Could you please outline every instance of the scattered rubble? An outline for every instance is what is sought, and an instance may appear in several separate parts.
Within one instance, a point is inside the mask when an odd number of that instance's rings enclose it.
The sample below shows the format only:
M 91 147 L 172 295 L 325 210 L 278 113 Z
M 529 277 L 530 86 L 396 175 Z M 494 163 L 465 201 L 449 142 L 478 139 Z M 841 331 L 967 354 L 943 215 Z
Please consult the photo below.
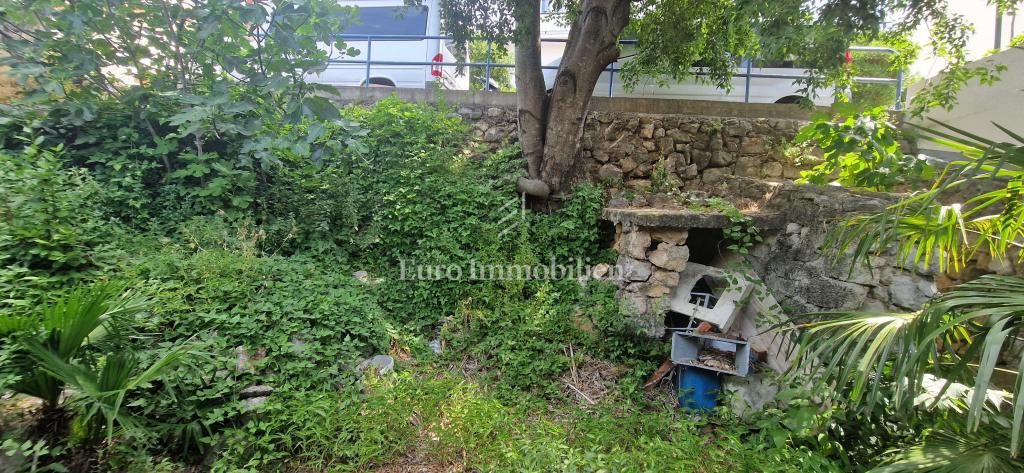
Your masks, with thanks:
M 386 374 L 394 370 L 395 361 L 393 357 L 389 355 L 376 355 L 360 362 L 356 368 L 360 371 L 366 371 L 372 369 L 381 375 Z
M 239 398 L 245 401 L 246 409 L 252 409 L 267 402 L 269 396 L 273 393 L 274 389 L 273 387 L 266 385 L 254 385 L 243 389 L 239 393 Z
M 267 351 L 266 348 L 259 348 L 252 354 L 243 346 L 239 346 L 234 349 L 236 360 L 236 366 L 235 368 L 237 372 L 250 372 L 255 370 L 257 365 L 265 359 L 267 355 Z
M 253 385 L 255 386 L 250 386 L 243 389 L 239 392 L 239 397 L 242 399 L 247 399 L 268 396 L 273 393 L 274 389 L 273 387 L 266 385 Z

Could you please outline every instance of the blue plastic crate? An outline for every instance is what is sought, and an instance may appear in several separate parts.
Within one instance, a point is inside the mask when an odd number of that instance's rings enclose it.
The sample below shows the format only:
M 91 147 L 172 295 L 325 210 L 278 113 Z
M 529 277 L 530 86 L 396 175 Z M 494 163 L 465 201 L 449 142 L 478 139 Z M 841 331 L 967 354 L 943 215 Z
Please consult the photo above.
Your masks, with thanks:
M 716 407 L 721 385 L 719 373 L 713 371 L 700 368 L 679 366 L 677 379 L 678 395 L 679 404 L 681 408 L 698 411 L 708 411 Z

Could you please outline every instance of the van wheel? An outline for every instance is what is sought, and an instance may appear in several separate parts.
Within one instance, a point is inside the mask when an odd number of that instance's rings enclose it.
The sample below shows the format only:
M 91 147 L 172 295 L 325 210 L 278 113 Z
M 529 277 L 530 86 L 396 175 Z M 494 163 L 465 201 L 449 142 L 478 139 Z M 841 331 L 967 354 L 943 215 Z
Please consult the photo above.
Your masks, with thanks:
M 803 97 L 799 96 L 787 96 L 777 100 L 775 103 L 778 104 L 797 104 L 802 101 Z
M 395 88 L 396 86 L 391 80 L 383 78 L 371 78 L 369 81 L 369 87 L 374 88 Z M 366 85 L 365 81 L 363 85 Z

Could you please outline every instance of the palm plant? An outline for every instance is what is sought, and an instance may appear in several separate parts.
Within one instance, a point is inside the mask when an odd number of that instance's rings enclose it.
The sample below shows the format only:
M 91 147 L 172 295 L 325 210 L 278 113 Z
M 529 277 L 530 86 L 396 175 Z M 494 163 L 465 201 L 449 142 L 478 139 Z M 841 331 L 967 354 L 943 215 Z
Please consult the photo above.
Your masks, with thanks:
M 966 416 L 962 433 L 974 435 L 972 441 L 950 433 L 928 436 L 924 443 L 903 453 L 883 471 L 950 471 L 951 463 L 936 460 L 976 458 L 973 462 L 958 461 L 959 466 L 969 465 L 981 471 L 1021 468 L 1019 459 L 1024 423 L 1024 380 L 1019 374 L 1024 367 L 1024 354 L 1008 369 L 996 365 L 1024 329 L 1024 278 L 1010 275 L 987 275 L 950 289 L 916 313 L 877 313 L 857 312 L 813 314 L 818 320 L 800 324 L 797 357 L 792 375 L 813 373 L 826 383 L 838 387 L 852 407 L 866 407 L 889 401 L 901 412 L 948 402 L 955 387 L 965 386 L 959 393 Z M 1001 127 L 1015 142 L 996 142 L 941 123 L 942 129 L 921 129 L 922 134 L 961 152 L 963 159 L 950 163 L 931 188 L 913 195 L 879 213 L 853 217 L 829 239 L 839 256 L 851 254 L 860 262 L 895 247 L 898 260 L 915 265 L 939 263 L 940 269 L 960 269 L 980 252 L 987 252 L 993 259 L 1018 265 L 1024 262 L 1024 138 Z M 1007 420 L 1005 404 L 990 386 L 996 372 L 1014 378 L 1012 412 Z M 1009 426 L 1011 442 L 977 442 L 995 429 L 1004 434 Z M 970 195 L 973 183 L 985 188 L 961 203 L 946 203 L 957 193 Z
M 100 284 L 77 290 L 43 310 L 40 319 L 10 317 L 0 320 L 0 336 L 7 336 L 19 346 L 18 359 L 14 364 L 21 378 L 9 387 L 14 391 L 43 400 L 44 422 L 57 421 L 50 413 L 63 410 L 62 395 L 68 387 L 72 389 L 67 403 L 78 408 L 90 439 L 100 432 L 105 430 L 108 440 L 117 426 L 126 431 L 141 427 L 141 420 L 122 411 L 128 392 L 151 383 L 187 352 L 189 346 L 180 344 L 165 351 L 147 366 L 143 366 L 137 353 L 118 351 L 131 328 L 131 318 L 149 307 L 149 301 L 115 284 Z
M 129 318 L 145 309 L 148 302 L 120 286 L 112 284 L 98 284 L 87 288 L 80 288 L 42 310 L 40 316 L 7 317 L 0 320 L 0 336 L 8 336 L 24 348 L 30 344 L 52 353 L 55 357 L 67 363 L 78 357 L 91 346 L 101 345 L 110 338 L 123 335 Z M 21 376 L 20 380 L 10 387 L 14 391 L 41 399 L 47 409 L 57 407 L 65 382 L 46 370 L 24 350 L 15 365 Z

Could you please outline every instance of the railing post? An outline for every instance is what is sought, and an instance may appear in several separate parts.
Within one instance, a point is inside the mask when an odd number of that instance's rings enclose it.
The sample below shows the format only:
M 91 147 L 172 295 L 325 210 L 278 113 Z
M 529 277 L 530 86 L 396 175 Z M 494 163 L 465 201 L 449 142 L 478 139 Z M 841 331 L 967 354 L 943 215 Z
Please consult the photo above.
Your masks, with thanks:
M 370 87 L 371 64 L 372 44 L 372 36 L 367 35 L 367 46 L 366 67 L 364 83 L 364 87 Z
M 489 90 L 490 85 L 491 69 L 492 41 L 490 37 L 487 42 L 487 48 L 485 60 L 485 82 L 482 90 L 486 91 Z M 472 58 L 469 59 L 472 61 Z
M 615 67 L 615 63 L 613 62 L 610 66 L 609 84 L 608 91 L 608 97 L 612 97 L 613 95 L 613 87 Z
M 904 75 L 902 68 L 897 73 L 896 92 L 896 100 L 894 106 L 894 110 L 898 111 L 902 110 L 903 106 L 902 102 L 902 98 L 903 90 L 902 91 Z
M 749 103 L 750 99 L 751 70 L 752 66 L 752 59 L 746 59 L 745 78 L 744 99 L 744 103 Z

